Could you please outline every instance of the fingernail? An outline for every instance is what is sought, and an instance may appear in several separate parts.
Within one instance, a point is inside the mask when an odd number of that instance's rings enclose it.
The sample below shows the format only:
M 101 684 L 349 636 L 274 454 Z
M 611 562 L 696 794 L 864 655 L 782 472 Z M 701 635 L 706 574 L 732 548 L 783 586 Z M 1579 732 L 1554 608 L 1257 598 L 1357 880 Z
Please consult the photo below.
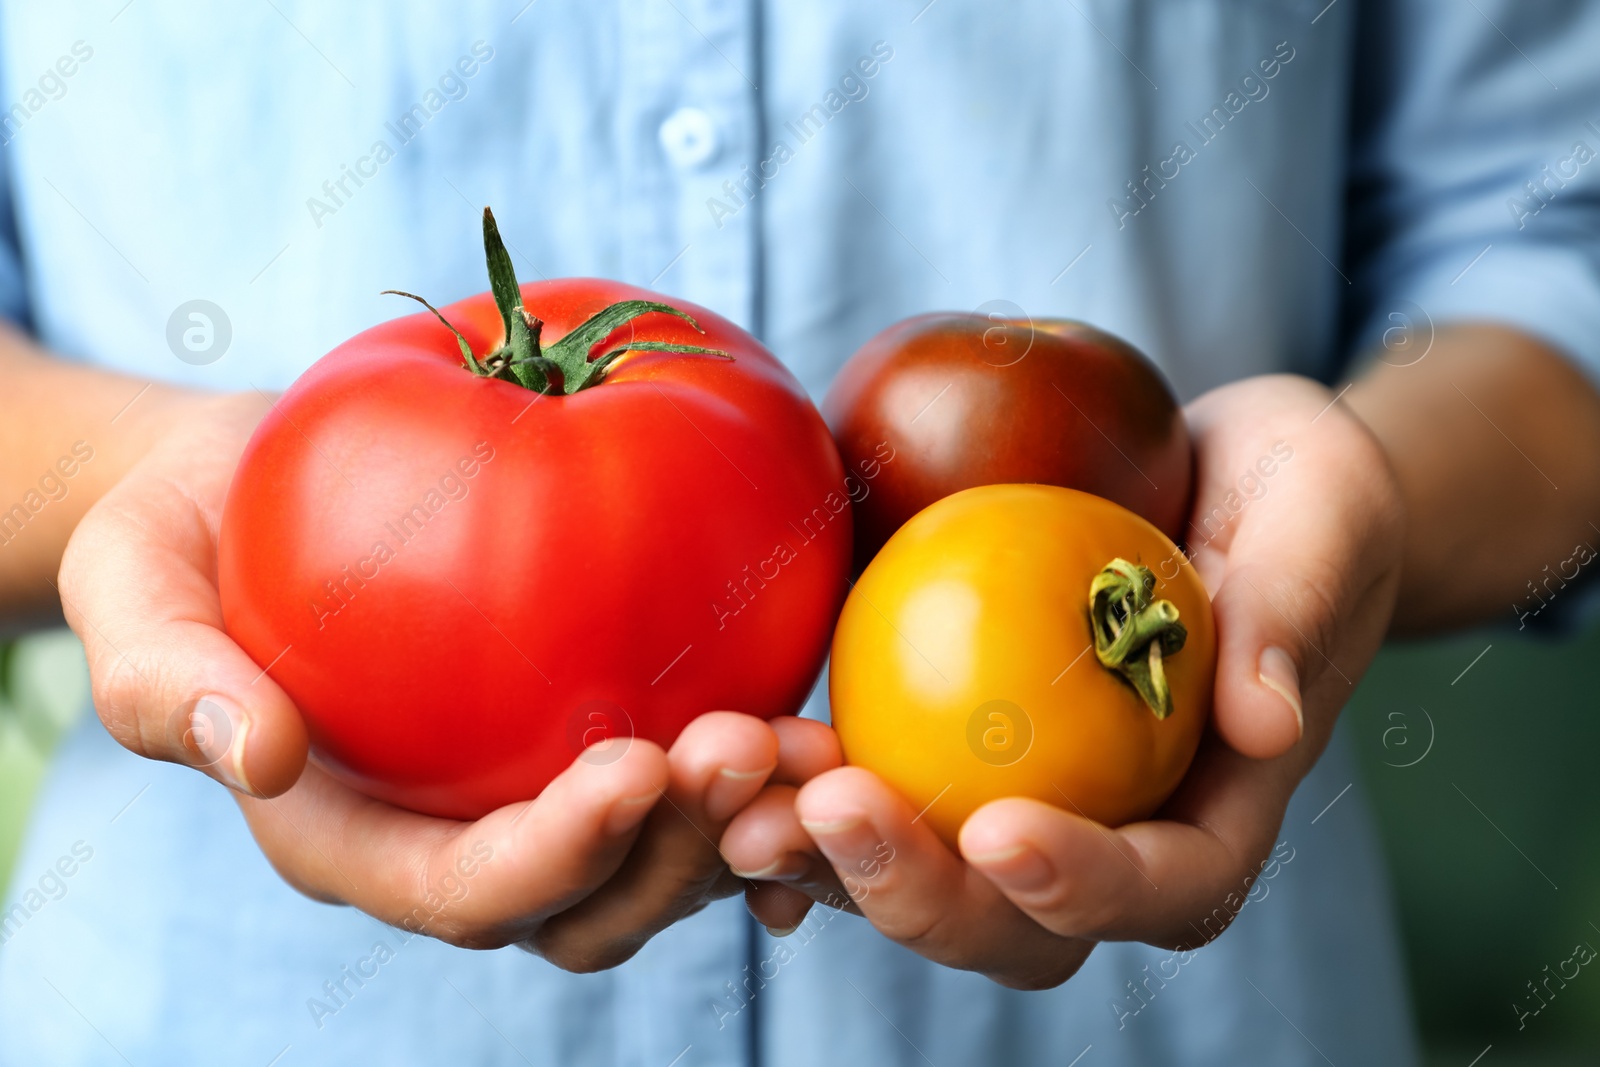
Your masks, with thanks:
M 749 880 L 760 880 L 781 881 L 795 879 L 806 873 L 810 866 L 810 859 L 797 853 L 790 852 L 771 863 L 757 870 L 744 870 L 730 865 L 730 870 L 735 876 Z
M 254 795 L 244 764 L 245 749 L 250 725 L 248 716 L 232 699 L 218 695 L 208 695 L 198 700 L 189 717 L 188 739 L 201 757 L 200 768 L 211 768 L 223 783 L 234 790 Z
M 791 934 L 798 928 L 798 924 L 793 924 L 786 927 L 781 927 L 767 926 L 766 930 L 769 935 L 775 938 L 782 938 Z
M 872 860 L 875 850 L 882 842 L 864 816 L 848 816 L 830 820 L 802 821 L 802 825 L 813 838 L 832 864 L 838 869 L 853 868 Z
M 731 873 L 738 877 L 751 880 L 758 880 L 771 879 L 784 863 L 782 858 L 759 869 L 751 870 L 742 869 L 730 865 L 729 869 Z
M 607 817 L 606 824 L 607 833 L 614 836 L 627 832 L 637 826 L 649 812 L 654 802 L 661 795 L 655 791 L 640 796 L 624 798 L 615 802 Z
M 801 820 L 802 826 L 813 835 L 832 835 L 841 833 L 861 825 L 865 820 L 860 816 L 851 816 L 833 820 Z
M 1302 702 L 1299 690 L 1298 674 L 1293 661 L 1283 649 L 1274 646 L 1266 648 L 1261 654 L 1258 667 L 1258 677 L 1263 684 L 1283 698 L 1295 715 L 1299 733 L 1303 735 L 1304 727 Z
M 1046 859 L 1033 847 L 1023 844 L 990 853 L 968 856 L 968 861 L 1003 889 L 1022 892 L 1030 892 L 1042 889 L 1055 880 L 1055 871 Z
M 752 798 L 760 782 L 775 769 L 774 765 L 753 771 L 737 771 L 730 768 L 723 768 L 713 777 L 706 790 L 704 801 L 704 809 L 707 818 L 714 822 L 720 822 L 730 818 Z

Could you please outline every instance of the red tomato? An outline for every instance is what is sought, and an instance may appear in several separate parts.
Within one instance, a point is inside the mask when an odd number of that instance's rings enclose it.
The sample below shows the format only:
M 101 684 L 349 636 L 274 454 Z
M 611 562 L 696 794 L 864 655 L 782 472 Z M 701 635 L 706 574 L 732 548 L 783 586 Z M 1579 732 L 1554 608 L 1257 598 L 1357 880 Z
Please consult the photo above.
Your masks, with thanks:
M 1139 351 L 1117 337 L 1080 322 L 1048 319 L 1002 319 L 975 314 L 934 313 L 903 320 L 873 337 L 844 364 L 822 407 L 852 480 L 857 542 L 855 565 L 859 571 L 910 517 L 941 498 L 975 486 L 1008 483 L 1048 484 L 1093 493 L 1135 511 L 1176 542 L 1183 537 L 1192 484 L 1191 444 L 1180 407 L 1157 368 Z
M 427 313 L 394 320 L 355 336 L 318 361 L 282 397 L 251 439 L 229 492 L 219 540 L 219 585 L 226 629 L 295 701 L 309 725 L 316 758 L 347 783 L 383 800 L 442 817 L 469 818 L 535 795 L 592 742 L 628 733 L 666 745 L 699 713 L 729 708 L 768 718 L 797 711 L 817 678 L 843 596 L 851 548 L 851 518 L 840 461 L 823 422 L 792 375 L 750 335 L 709 310 L 676 301 L 670 313 L 624 305 L 562 352 L 557 340 L 618 302 L 663 299 L 632 286 L 585 278 L 544 282 L 517 287 L 495 278 L 507 316 L 488 292 L 442 309 L 474 356 L 466 357 L 449 329 Z M 530 326 L 538 358 L 508 366 L 507 322 Z M 529 375 L 548 395 L 525 388 L 512 375 Z M 592 370 L 620 348 L 628 351 L 601 373 Z

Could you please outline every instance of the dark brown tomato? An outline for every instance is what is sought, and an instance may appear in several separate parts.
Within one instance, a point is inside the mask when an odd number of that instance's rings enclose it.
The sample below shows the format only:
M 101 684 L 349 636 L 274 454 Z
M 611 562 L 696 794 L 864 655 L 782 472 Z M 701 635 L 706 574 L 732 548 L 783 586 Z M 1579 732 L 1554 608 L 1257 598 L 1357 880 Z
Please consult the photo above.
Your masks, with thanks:
M 1109 333 L 1072 320 L 1001 320 L 970 313 L 930 313 L 903 320 L 870 339 L 842 368 L 824 400 L 823 411 L 850 476 L 856 532 L 855 569 L 858 573 L 902 524 L 932 502 L 961 490 L 987 484 L 1040 483 L 1076 489 L 1109 499 L 1144 517 L 1175 541 L 1181 541 L 1193 484 L 1191 444 L 1179 404 L 1160 372 L 1139 350 Z

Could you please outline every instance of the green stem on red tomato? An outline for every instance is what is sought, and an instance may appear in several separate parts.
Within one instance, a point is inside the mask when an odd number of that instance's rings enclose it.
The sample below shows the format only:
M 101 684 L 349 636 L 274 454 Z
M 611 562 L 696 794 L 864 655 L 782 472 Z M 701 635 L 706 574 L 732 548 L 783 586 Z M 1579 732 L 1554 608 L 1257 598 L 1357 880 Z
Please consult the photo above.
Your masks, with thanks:
M 463 366 L 476 376 L 512 382 L 542 395 L 568 395 L 601 383 L 610 364 L 626 352 L 649 351 L 710 355 L 733 360 L 724 350 L 660 341 L 634 341 L 610 347 L 591 359 L 590 352 L 618 328 L 643 315 L 657 311 L 676 316 L 701 333 L 705 333 L 690 315 L 665 303 L 646 300 L 624 300 L 603 309 L 548 347 L 541 347 L 542 321 L 524 308 L 514 266 L 489 207 L 483 212 L 483 237 L 491 289 L 501 315 L 505 340 L 497 349 L 481 357 L 475 354 L 465 336 L 424 298 L 399 290 L 387 290 L 383 293 L 405 296 L 422 304 L 453 332 L 463 357 Z
M 1164 657 L 1180 652 L 1188 636 L 1175 605 L 1166 600 L 1154 600 L 1155 578 L 1150 569 L 1116 557 L 1091 581 L 1089 614 L 1097 657 L 1102 665 L 1128 681 L 1159 720 L 1172 714 L 1171 695 L 1165 672 Z

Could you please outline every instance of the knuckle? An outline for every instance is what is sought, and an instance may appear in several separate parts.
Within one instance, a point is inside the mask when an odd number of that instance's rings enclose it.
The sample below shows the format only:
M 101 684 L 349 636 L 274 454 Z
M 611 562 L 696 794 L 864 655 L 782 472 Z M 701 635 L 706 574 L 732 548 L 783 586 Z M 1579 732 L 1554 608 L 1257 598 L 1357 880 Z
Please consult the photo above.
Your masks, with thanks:
M 1101 940 L 1120 928 L 1127 913 L 1122 900 L 1096 895 L 1099 899 L 1083 900 L 1084 895 L 1070 879 L 1058 878 L 1056 882 L 1037 899 L 1028 901 L 1028 912 L 1052 919 L 1042 924 L 1058 935 Z
M 95 538 L 98 516 L 96 507 L 91 507 L 68 540 L 63 552 L 57 576 L 58 590 L 62 595 L 65 609 L 70 618 L 75 612 L 74 606 L 80 598 L 85 582 L 84 571 L 95 557 L 92 542 Z
M 159 754 L 161 748 L 153 742 L 146 724 L 142 720 L 141 709 L 147 687 L 136 665 L 126 656 L 99 642 L 90 656 L 91 698 L 102 723 L 115 740 L 124 747 L 141 756 L 153 758 Z
M 1097 863 L 1087 865 L 1055 859 L 1052 863 L 1054 875 L 1045 886 L 1026 894 L 1010 894 L 1013 901 L 1039 924 L 1056 936 L 1094 941 L 1126 939 L 1130 928 L 1142 928 L 1141 918 L 1157 905 L 1154 886 L 1149 874 L 1149 859 L 1138 841 L 1122 838 L 1119 844 L 1106 837 L 1104 857 Z
M 1330 567 L 1319 567 L 1313 575 L 1307 576 L 1297 583 L 1296 602 L 1303 607 L 1302 618 L 1306 619 L 1308 638 L 1315 642 L 1314 651 L 1320 654 L 1330 654 L 1339 636 L 1340 627 L 1347 613 L 1346 605 L 1350 604 L 1348 572 L 1338 571 Z
M 474 950 L 491 950 L 505 947 L 517 940 L 515 933 L 505 927 L 466 921 L 444 909 L 436 909 L 421 901 L 414 908 L 389 923 L 412 934 L 420 934 L 459 948 Z
M 562 924 L 546 924 L 523 942 L 525 948 L 560 969 L 574 974 L 589 974 L 614 968 L 632 958 L 642 945 L 631 941 L 613 940 L 597 940 L 582 932 L 569 930 Z
M 916 951 L 933 951 L 944 947 L 950 940 L 948 916 L 940 911 L 925 911 L 918 909 L 892 918 L 885 916 L 875 916 L 872 921 L 879 931 L 892 940 Z
M 473 949 L 491 949 L 503 947 L 516 939 L 503 926 L 471 920 L 463 912 L 461 904 L 465 897 L 447 894 L 449 868 L 445 865 L 442 876 L 436 868 L 441 856 L 449 856 L 447 852 L 414 856 L 403 862 L 409 869 L 410 889 L 406 899 L 412 904 L 409 910 L 390 920 L 391 924 L 415 934 L 422 934 L 460 948 Z
M 511 943 L 513 939 L 503 932 L 466 926 L 452 922 L 440 922 L 436 920 L 431 926 L 417 931 L 458 948 L 477 951 L 492 950 L 502 948 Z
M 1293 571 L 1278 573 L 1264 579 L 1256 579 L 1257 586 L 1270 605 L 1277 609 L 1297 632 L 1289 635 L 1292 645 L 1303 643 L 1310 647 L 1301 649 L 1301 671 L 1319 667 L 1322 654 L 1330 654 L 1349 600 L 1349 576 L 1347 570 L 1325 560 L 1302 560 Z
M 1037 992 L 1056 988 L 1075 976 L 1081 968 L 1083 959 L 1063 961 L 1052 961 L 1033 971 L 1000 975 L 987 975 L 991 980 L 1009 989 L 1027 992 Z

